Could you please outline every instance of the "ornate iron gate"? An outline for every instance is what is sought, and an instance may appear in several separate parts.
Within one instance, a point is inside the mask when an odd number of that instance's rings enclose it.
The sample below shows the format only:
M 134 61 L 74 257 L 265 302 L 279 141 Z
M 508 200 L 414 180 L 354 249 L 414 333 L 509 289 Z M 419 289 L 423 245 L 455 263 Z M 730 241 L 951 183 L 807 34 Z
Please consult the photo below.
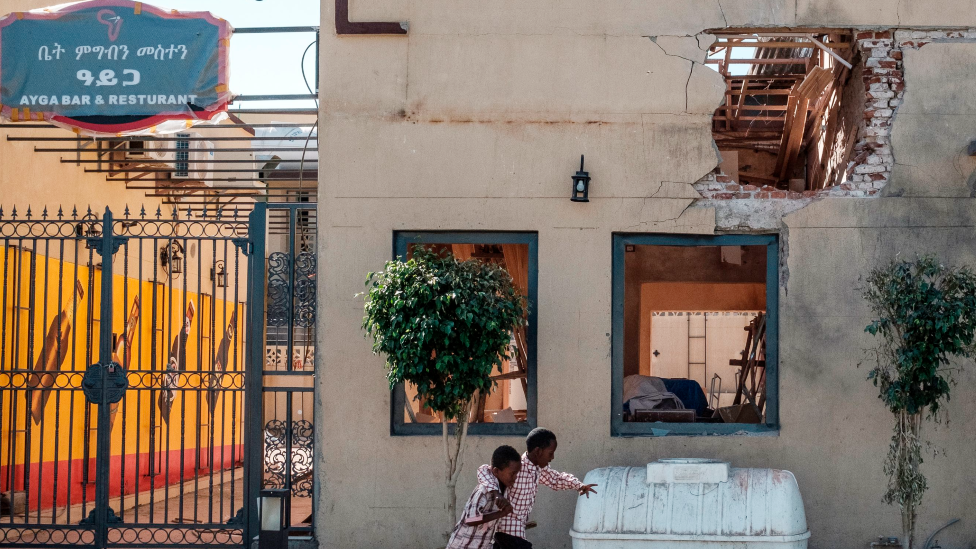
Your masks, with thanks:
M 260 483 L 264 487 L 290 490 L 290 501 L 286 514 L 292 535 L 310 535 L 313 513 L 313 463 L 314 429 L 313 423 L 314 337 L 316 318 L 316 256 L 315 252 L 316 212 L 314 203 L 298 202 L 267 205 L 267 237 L 263 253 L 268 267 L 261 272 L 266 275 L 266 335 L 264 347 L 265 358 L 259 381 L 263 389 L 263 414 L 260 427 L 264 434 L 263 472 Z
M 266 469 L 262 443 L 268 436 L 284 443 L 289 464 L 297 441 L 294 424 L 286 421 L 283 436 L 271 435 L 259 402 L 266 401 L 261 372 L 266 360 L 264 329 L 266 207 L 259 204 L 250 215 L 189 210 L 124 212 L 117 220 L 109 209 L 102 214 L 57 211 L 0 214 L 0 492 L 0 545 L 15 547 L 133 547 L 156 546 L 243 547 L 257 528 L 257 497 Z M 283 468 L 289 486 L 297 467 Z

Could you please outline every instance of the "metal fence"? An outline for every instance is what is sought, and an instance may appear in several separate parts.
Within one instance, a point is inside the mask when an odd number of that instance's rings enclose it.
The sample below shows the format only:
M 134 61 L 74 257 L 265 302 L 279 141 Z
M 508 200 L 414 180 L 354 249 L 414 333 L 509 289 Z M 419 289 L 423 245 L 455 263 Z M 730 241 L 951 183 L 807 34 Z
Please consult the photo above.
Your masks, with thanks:
M 240 547 L 257 531 L 257 491 L 263 486 L 291 487 L 293 510 L 312 513 L 312 341 L 295 335 L 314 326 L 314 252 L 304 244 L 314 232 L 314 205 L 271 207 L 260 203 L 249 216 L 230 211 L 184 210 L 112 213 L 31 211 L 0 213 L 0 539 L 0 545 L 123 547 L 161 546 Z M 273 353 L 265 344 L 265 306 L 275 335 Z M 296 511 L 296 533 L 309 534 L 311 528 Z M 288 263 L 283 274 L 270 270 L 279 260 Z M 301 360 L 268 361 L 279 354 Z M 289 379 L 280 383 L 270 373 Z M 288 246 L 276 251 L 279 240 Z

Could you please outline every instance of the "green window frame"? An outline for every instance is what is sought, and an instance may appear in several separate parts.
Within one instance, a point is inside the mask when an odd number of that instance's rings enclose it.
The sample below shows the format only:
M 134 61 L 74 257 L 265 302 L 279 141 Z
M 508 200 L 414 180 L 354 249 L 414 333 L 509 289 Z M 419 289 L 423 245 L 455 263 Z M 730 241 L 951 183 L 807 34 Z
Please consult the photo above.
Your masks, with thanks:
M 413 244 L 485 244 L 490 245 L 513 244 L 523 244 L 528 246 L 528 324 L 526 328 L 526 360 L 527 368 L 526 421 L 521 423 L 470 423 L 468 430 L 468 436 L 524 436 L 537 426 L 537 307 L 538 273 L 538 233 L 530 232 L 457 232 L 435 231 L 395 231 L 393 237 L 393 258 L 402 258 L 407 256 L 408 247 Z M 398 384 L 391 392 L 391 436 L 441 436 L 442 428 L 440 424 L 409 423 L 404 420 L 404 409 L 406 402 L 406 394 L 402 384 Z
M 779 332 L 778 312 L 779 284 L 779 235 L 688 235 L 619 233 L 612 236 L 612 334 L 611 437 L 726 435 L 738 434 L 774 435 L 779 432 L 778 336 Z M 766 291 L 767 324 L 766 331 L 766 422 L 762 424 L 678 423 L 636 423 L 623 421 L 624 333 L 625 261 L 626 247 L 631 245 L 646 246 L 767 246 Z

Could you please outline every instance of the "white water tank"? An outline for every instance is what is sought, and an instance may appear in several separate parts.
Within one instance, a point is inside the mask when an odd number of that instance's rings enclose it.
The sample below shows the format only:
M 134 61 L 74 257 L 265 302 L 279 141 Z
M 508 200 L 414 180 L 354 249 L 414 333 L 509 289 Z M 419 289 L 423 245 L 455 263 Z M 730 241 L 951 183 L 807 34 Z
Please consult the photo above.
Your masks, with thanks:
M 731 468 L 728 463 L 697 459 L 665 459 L 640 467 L 612 467 L 593 470 L 586 475 L 584 484 L 598 484 L 598 494 L 578 498 L 573 529 L 570 533 L 575 549 L 806 549 L 810 535 L 798 486 L 793 474 L 785 470 Z

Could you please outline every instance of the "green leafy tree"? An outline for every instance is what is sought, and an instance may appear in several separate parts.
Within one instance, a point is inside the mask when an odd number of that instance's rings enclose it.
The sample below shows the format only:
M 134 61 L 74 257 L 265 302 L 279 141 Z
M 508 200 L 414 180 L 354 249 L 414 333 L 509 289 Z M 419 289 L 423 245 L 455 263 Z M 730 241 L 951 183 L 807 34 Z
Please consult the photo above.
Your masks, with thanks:
M 488 393 L 493 387 L 492 372 L 508 359 L 507 352 L 513 330 L 525 322 L 526 301 L 516 288 L 509 273 L 498 265 L 477 260 L 460 261 L 448 253 L 438 255 L 418 246 L 409 261 L 387 261 L 384 271 L 367 275 L 365 314 L 362 327 L 373 340 L 373 352 L 386 356 L 387 375 L 391 388 L 403 382 L 416 385 L 418 399 L 441 416 L 446 465 L 447 508 L 449 532 L 456 522 L 456 483 L 463 465 L 462 460 L 473 397 L 477 392 Z M 456 422 L 453 436 L 449 435 L 450 422 Z
M 927 487 L 925 478 L 919 469 L 923 461 L 921 430 L 924 419 L 941 423 L 943 406 L 949 399 L 953 382 L 950 360 L 954 358 L 972 358 L 974 351 L 974 335 L 976 331 L 976 275 L 967 267 L 947 267 L 932 257 L 922 257 L 912 261 L 895 261 L 870 273 L 864 295 L 877 318 L 865 330 L 881 340 L 870 353 L 875 364 L 867 376 L 880 391 L 879 397 L 895 418 L 895 428 L 883 468 L 889 480 L 884 499 L 887 504 L 897 504 L 901 510 L 905 549 L 913 549 L 917 512 Z

